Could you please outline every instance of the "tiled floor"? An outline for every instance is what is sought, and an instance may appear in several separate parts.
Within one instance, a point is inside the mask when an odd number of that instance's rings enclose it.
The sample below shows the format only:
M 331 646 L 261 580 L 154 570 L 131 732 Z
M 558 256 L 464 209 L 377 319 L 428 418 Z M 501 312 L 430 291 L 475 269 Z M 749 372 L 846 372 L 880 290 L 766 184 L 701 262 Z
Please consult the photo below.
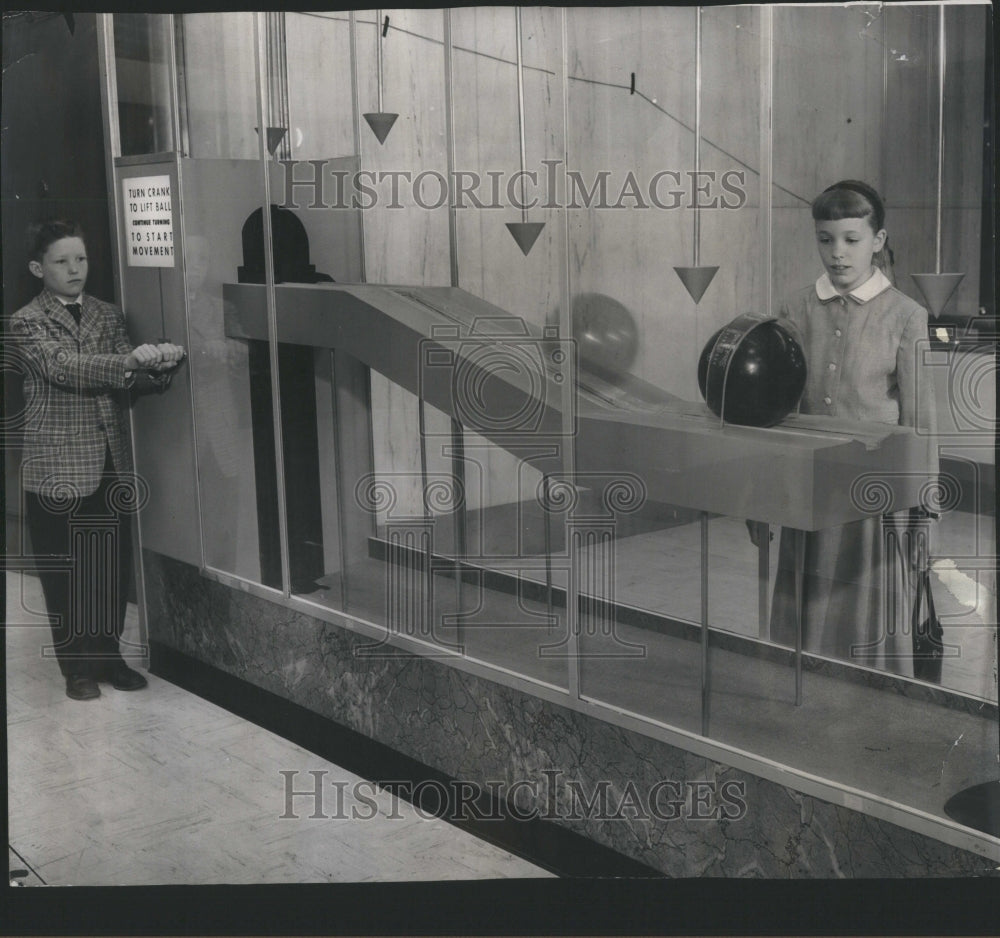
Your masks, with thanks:
M 37 579 L 8 572 L 6 633 L 10 868 L 27 872 L 17 879 L 27 885 L 126 885 L 454 880 L 549 876 L 545 871 L 444 822 L 421 815 L 409 804 L 362 785 L 360 778 L 151 674 L 147 690 L 121 693 L 104 684 L 98 701 L 69 701 L 55 662 L 40 655 L 50 636 L 47 626 L 31 611 L 43 608 Z M 294 799 L 287 810 L 284 770 L 297 772 L 292 782 L 296 790 L 313 787 L 311 772 L 320 770 L 327 794 L 319 810 L 311 797 Z M 131 609 L 125 638 L 137 634 L 135 611 Z M 378 812 L 354 796 L 374 797 Z M 335 796 L 338 789 L 344 792 L 342 809 Z

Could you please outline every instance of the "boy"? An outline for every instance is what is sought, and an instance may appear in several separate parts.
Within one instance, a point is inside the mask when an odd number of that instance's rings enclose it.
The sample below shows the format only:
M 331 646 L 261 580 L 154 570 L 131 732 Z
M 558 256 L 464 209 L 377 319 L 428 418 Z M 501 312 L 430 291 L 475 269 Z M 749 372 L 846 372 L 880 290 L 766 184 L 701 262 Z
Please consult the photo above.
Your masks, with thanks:
M 184 357 L 184 348 L 171 344 L 130 346 L 121 309 L 83 293 L 88 271 L 83 231 L 73 223 L 55 219 L 32 228 L 29 234 L 29 270 L 43 285 L 38 296 L 12 316 L 10 332 L 26 353 L 24 443 L 22 470 L 26 519 L 50 618 L 55 652 L 71 700 L 88 700 L 101 696 L 97 681 L 106 681 L 119 690 L 136 690 L 146 686 L 145 676 L 127 666 L 119 651 L 131 566 L 131 513 L 139 502 L 129 446 L 123 392 L 139 382 L 165 388 L 173 370 Z M 64 565 L 43 559 L 52 556 L 69 559 Z M 84 519 L 95 519 L 89 529 Z

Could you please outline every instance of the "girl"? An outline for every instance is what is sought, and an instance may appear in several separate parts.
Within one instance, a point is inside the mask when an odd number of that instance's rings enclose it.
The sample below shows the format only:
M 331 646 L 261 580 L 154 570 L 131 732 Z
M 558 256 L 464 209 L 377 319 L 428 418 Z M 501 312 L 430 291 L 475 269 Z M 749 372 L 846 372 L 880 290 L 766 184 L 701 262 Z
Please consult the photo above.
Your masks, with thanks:
M 891 269 L 883 203 L 876 190 L 861 181 L 844 180 L 826 189 L 811 205 L 819 251 L 826 273 L 782 306 L 779 317 L 796 332 L 807 358 L 808 376 L 799 411 L 808 414 L 824 414 L 861 421 L 918 426 L 932 434 L 934 426 L 933 384 L 921 371 L 928 326 L 927 311 L 892 285 L 884 270 Z M 910 558 L 903 535 L 908 516 L 905 511 L 898 516 L 873 517 L 833 529 L 806 534 L 803 588 L 803 646 L 808 651 L 912 676 L 912 649 L 905 597 L 911 596 Z M 772 614 L 772 638 L 791 645 L 795 634 L 795 560 L 791 532 L 782 531 Z M 891 531 L 902 550 L 887 555 L 886 536 Z

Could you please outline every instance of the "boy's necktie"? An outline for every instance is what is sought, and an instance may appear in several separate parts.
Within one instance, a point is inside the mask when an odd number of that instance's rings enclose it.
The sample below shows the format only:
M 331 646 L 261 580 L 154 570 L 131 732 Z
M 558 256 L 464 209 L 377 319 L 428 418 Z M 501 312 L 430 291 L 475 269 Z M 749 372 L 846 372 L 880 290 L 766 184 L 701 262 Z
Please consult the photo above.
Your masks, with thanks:
M 64 304 L 66 309 L 73 317 L 78 326 L 80 324 L 82 308 L 80 303 L 71 303 L 67 304 Z

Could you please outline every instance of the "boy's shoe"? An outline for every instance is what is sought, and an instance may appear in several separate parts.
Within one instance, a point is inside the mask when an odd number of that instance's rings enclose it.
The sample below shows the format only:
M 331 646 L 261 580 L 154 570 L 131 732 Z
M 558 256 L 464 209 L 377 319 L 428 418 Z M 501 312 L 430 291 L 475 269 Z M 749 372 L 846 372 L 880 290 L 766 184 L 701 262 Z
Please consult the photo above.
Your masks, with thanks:
M 88 700 L 98 698 L 101 693 L 97 683 L 89 676 L 76 674 L 66 675 L 66 693 L 69 698 L 76 700 Z
M 129 667 L 122 661 L 116 663 L 109 668 L 106 679 L 115 689 L 123 691 L 131 691 L 145 688 L 148 683 L 146 678 L 139 672 Z

